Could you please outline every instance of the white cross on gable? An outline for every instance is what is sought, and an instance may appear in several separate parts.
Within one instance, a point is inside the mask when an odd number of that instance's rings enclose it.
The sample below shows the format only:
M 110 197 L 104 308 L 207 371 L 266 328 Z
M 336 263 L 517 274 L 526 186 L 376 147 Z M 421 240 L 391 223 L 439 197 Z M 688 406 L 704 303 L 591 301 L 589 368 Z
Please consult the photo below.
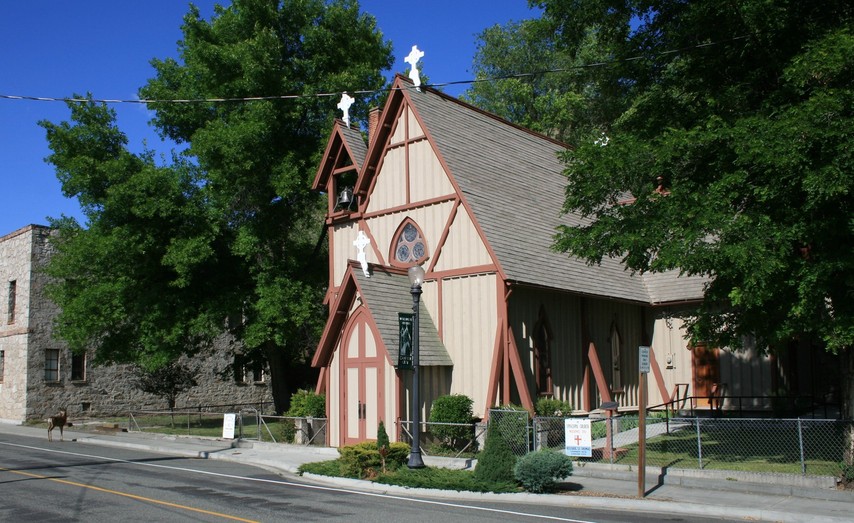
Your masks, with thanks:
M 360 264 L 363 272 L 366 277 L 370 278 L 370 273 L 368 268 L 368 264 L 366 256 L 365 249 L 370 244 L 370 240 L 363 230 L 359 230 L 357 237 L 352 244 L 357 248 L 357 260 Z
M 421 58 L 425 56 L 425 53 L 417 48 L 417 45 L 413 45 L 410 54 L 403 60 L 410 65 L 409 77 L 412 81 L 415 87 L 419 88 L 421 84 L 419 70 L 418 72 L 417 64 Z
M 342 110 L 343 114 L 342 119 L 347 127 L 351 126 L 350 125 L 349 109 L 355 101 L 355 99 L 351 97 L 345 92 L 342 95 L 341 99 L 337 106 L 338 109 Z

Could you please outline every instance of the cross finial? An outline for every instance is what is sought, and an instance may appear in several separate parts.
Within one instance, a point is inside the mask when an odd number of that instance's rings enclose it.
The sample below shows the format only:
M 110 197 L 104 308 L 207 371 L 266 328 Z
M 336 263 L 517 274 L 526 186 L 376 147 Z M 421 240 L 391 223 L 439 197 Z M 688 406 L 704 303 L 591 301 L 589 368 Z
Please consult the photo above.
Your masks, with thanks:
M 351 97 L 345 92 L 342 95 L 341 99 L 337 106 L 338 109 L 342 110 L 343 114 L 342 119 L 347 127 L 349 128 L 350 124 L 349 109 L 353 103 L 354 103 L 355 99 Z
M 413 45 L 410 54 L 403 60 L 410 65 L 409 77 L 412 81 L 415 87 L 419 88 L 421 84 L 419 72 L 417 66 L 418 61 L 426 54 L 417 48 L 417 45 Z

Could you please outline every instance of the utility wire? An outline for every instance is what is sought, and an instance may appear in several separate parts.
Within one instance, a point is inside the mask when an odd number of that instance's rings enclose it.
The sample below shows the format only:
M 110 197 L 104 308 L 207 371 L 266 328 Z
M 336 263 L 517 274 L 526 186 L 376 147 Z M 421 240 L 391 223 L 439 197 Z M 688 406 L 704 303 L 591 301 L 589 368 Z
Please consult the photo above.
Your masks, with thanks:
M 178 99 L 102 99 L 71 97 L 46 97 L 0 94 L 0 99 L 48 102 L 83 103 L 122 104 L 163 104 L 226 103 L 279 100 L 289 100 L 305 98 L 340 97 L 341 91 L 332 93 L 318 93 L 294 95 L 280 95 L 222 98 Z M 687 51 L 720 45 L 750 38 L 752 34 L 738 36 L 722 41 L 704 43 L 686 47 L 658 52 L 651 55 L 639 55 L 631 57 L 597 62 L 562 68 L 548 69 L 533 72 L 515 73 L 485 78 L 453 81 L 429 84 L 422 84 L 426 87 L 439 88 L 454 85 L 465 85 L 478 83 L 493 82 L 510 79 L 526 78 L 544 75 L 592 68 L 612 66 L 616 64 L 637 61 L 650 58 L 652 56 L 663 56 L 681 53 Z M 391 91 L 397 88 L 383 88 L 385 89 L 346 91 L 355 95 L 373 95 L 385 91 Z

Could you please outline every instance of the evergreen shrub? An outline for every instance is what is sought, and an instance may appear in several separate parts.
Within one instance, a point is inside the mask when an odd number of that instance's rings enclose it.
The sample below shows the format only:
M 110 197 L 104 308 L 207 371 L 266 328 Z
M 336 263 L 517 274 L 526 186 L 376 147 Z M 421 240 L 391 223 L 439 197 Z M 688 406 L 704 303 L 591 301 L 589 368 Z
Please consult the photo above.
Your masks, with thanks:
M 465 426 L 455 425 L 433 425 L 430 429 L 434 437 L 438 439 L 442 446 L 449 449 L 461 449 L 474 439 L 473 413 L 472 409 L 473 400 L 467 396 L 462 394 L 440 396 L 434 401 L 430 413 L 430 422 L 439 423 L 452 423 L 465 424 Z
M 514 468 L 514 477 L 528 492 L 540 493 L 553 491 L 556 485 L 556 479 L 562 479 L 572 474 L 572 460 L 565 454 L 551 450 L 541 450 L 535 452 L 531 452 L 519 459 Z
M 567 402 L 554 398 L 543 397 L 536 402 L 535 409 L 536 415 L 544 417 L 565 417 L 569 416 L 572 409 L 571 405 Z
M 487 435 L 483 451 L 478 456 L 478 460 L 473 474 L 476 480 L 484 482 L 506 483 L 515 481 L 513 472 L 516 461 L 516 457 L 502 435 L 497 425 L 490 422 L 487 431 Z
M 341 475 L 346 477 L 365 478 L 372 478 L 378 475 L 382 467 L 382 458 L 377 447 L 377 443 L 373 441 L 369 441 L 339 448 Z M 385 459 L 388 468 L 393 470 L 398 468 L 408 461 L 410 446 L 404 443 L 397 442 L 389 444 L 389 452 Z

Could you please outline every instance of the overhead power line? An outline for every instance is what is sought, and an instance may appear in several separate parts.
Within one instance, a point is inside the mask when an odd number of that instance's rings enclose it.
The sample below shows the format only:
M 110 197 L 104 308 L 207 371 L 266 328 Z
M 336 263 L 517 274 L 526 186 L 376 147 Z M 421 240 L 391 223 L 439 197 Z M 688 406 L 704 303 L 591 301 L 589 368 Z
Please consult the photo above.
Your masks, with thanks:
M 72 97 L 44 97 L 21 95 L 0 94 L 0 99 L 47 102 L 84 103 L 120 104 L 157 104 L 230 103 L 238 103 L 258 101 L 289 100 L 307 98 L 339 97 L 342 92 L 325 92 L 320 93 L 219 98 L 179 99 L 103 99 Z M 657 52 L 651 55 L 641 55 L 625 58 L 621 58 L 562 68 L 547 69 L 538 71 L 501 75 L 487 78 L 471 79 L 429 84 L 422 84 L 427 87 L 438 88 L 454 85 L 461 85 L 490 82 L 512 79 L 525 78 L 584 69 L 610 66 L 620 63 L 632 62 L 650 58 L 652 56 L 663 56 L 681 53 L 687 51 L 720 45 L 749 38 L 755 35 L 747 34 L 716 42 L 709 42 L 681 48 Z M 393 90 L 393 88 L 368 90 L 346 90 L 346 92 L 355 95 L 371 95 Z

